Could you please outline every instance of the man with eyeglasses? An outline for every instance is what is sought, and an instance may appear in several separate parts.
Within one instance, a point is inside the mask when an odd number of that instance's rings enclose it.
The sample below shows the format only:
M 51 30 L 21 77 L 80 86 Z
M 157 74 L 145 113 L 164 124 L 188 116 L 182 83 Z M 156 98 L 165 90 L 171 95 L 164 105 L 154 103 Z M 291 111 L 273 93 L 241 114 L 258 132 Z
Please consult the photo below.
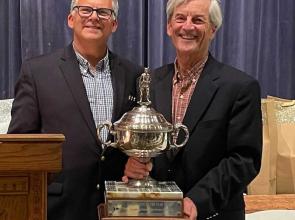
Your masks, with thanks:
M 12 109 L 12 118 L 9 129 L 9 133 L 61 133 L 65 135 L 65 141 L 62 148 L 62 171 L 51 178 L 51 182 L 48 187 L 48 220 L 98 220 L 97 205 L 104 201 L 104 180 L 120 180 L 127 158 L 123 153 L 115 149 L 103 149 L 97 138 L 96 129 L 97 125 L 105 121 L 115 121 L 134 106 L 133 98 L 136 94 L 136 78 L 143 72 L 142 68 L 120 57 L 108 50 L 107 41 L 110 36 L 117 28 L 118 0 L 72 0 L 71 5 L 71 10 L 68 16 L 68 25 L 73 31 L 73 42 L 67 47 L 51 54 L 32 59 L 23 63 L 20 77 L 15 88 L 15 98 Z M 103 133 L 104 138 L 107 139 L 107 134 Z

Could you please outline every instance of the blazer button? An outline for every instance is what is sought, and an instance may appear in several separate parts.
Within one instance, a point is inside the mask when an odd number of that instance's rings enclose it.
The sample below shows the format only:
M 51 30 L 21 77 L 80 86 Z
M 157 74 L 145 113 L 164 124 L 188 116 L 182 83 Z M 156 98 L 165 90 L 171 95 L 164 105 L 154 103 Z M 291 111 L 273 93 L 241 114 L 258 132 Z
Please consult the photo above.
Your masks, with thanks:
M 98 191 L 100 189 L 100 185 L 98 183 L 96 187 L 97 189 Z
M 105 156 L 101 156 L 101 161 L 105 161 Z

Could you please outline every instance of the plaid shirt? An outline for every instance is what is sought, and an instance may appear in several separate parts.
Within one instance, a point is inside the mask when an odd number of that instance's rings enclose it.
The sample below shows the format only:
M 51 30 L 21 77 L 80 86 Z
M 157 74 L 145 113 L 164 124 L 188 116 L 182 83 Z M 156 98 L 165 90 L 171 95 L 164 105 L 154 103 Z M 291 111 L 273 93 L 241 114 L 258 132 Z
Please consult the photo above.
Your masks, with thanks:
M 86 90 L 91 109 L 96 126 L 106 121 L 111 121 L 112 117 L 113 105 L 113 91 L 111 79 L 111 73 L 110 69 L 108 51 L 106 55 L 103 59 L 99 61 L 95 67 L 92 67 L 88 61 L 80 54 L 75 50 L 81 73 L 82 77 Z M 102 140 L 107 140 L 107 131 L 103 129 L 101 133 Z
M 182 123 L 189 103 L 200 75 L 203 70 L 203 69 L 208 58 L 208 56 L 207 55 L 204 59 L 197 63 L 189 70 L 184 74 L 179 71 L 177 60 L 176 60 L 174 64 L 175 68 L 175 73 L 173 79 L 172 102 L 172 116 L 173 124 L 178 123 Z

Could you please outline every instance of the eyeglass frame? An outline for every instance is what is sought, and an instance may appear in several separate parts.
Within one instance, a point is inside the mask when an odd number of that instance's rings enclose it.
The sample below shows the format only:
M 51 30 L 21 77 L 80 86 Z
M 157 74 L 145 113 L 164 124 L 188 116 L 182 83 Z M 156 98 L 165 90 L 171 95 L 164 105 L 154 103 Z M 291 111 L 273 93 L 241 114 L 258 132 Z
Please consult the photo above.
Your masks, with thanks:
M 114 10 L 109 8 L 93 8 L 89 6 L 77 5 L 73 7 L 72 10 L 77 9 L 79 16 L 83 18 L 87 18 L 91 16 L 92 16 L 93 12 L 95 11 L 97 15 L 98 18 L 100 19 L 107 20 L 111 20 L 109 19 L 113 16 L 114 19 L 116 19 L 116 15 Z M 88 16 L 84 16 L 80 14 L 80 8 L 82 7 L 87 8 L 92 10 L 90 14 Z M 111 13 L 108 18 L 102 17 L 99 15 L 99 10 L 103 10 L 101 9 L 105 10 L 109 10 Z

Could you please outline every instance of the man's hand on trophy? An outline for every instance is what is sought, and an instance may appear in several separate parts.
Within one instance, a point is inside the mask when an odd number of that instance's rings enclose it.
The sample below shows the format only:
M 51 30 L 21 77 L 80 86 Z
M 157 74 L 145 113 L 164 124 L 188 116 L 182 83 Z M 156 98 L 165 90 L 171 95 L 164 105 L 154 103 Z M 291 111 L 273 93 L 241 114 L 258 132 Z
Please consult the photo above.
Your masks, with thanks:
M 129 158 L 125 166 L 124 175 L 122 178 L 122 180 L 123 182 L 128 183 L 129 179 L 127 178 L 138 179 L 143 179 L 150 175 L 149 174 L 149 173 L 152 169 L 152 164 L 151 162 L 143 163 L 137 160 L 139 159 L 134 157 L 129 157 Z
M 190 198 L 186 197 L 185 197 L 183 201 L 184 205 L 184 214 L 187 219 L 192 220 L 196 220 L 197 216 L 197 208 L 194 203 Z

